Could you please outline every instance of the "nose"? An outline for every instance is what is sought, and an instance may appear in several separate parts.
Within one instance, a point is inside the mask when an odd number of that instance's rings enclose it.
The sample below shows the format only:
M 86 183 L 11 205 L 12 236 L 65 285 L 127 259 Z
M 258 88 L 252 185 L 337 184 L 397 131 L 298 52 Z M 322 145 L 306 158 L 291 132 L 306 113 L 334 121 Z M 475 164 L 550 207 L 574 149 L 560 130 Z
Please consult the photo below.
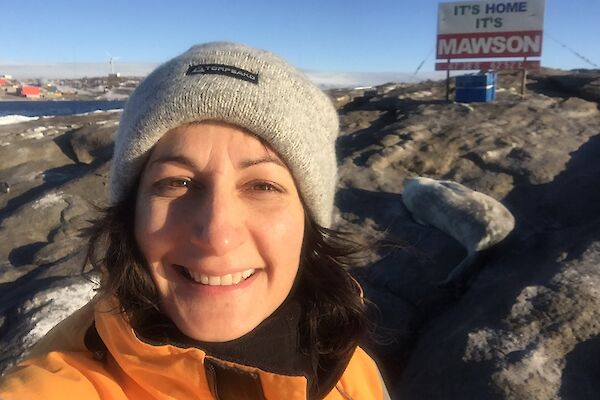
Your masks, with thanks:
M 239 201 L 234 194 L 230 193 L 226 190 L 217 188 L 211 190 L 203 200 L 199 210 L 194 218 L 193 230 L 191 236 L 191 242 L 200 247 L 206 254 L 221 256 L 241 246 L 245 241 L 248 234 L 244 225 L 245 218 L 243 206 Z

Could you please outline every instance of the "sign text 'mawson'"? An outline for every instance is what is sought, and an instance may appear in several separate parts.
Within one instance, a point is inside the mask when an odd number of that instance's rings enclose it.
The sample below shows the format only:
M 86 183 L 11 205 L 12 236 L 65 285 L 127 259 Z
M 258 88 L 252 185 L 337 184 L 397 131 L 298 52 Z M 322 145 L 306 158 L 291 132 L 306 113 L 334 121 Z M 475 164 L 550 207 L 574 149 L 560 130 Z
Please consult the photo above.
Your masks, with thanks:
M 437 52 L 437 58 L 471 58 L 487 56 L 488 57 L 509 57 L 540 56 L 542 48 L 542 32 L 512 32 L 476 33 L 456 35 L 438 35 Z

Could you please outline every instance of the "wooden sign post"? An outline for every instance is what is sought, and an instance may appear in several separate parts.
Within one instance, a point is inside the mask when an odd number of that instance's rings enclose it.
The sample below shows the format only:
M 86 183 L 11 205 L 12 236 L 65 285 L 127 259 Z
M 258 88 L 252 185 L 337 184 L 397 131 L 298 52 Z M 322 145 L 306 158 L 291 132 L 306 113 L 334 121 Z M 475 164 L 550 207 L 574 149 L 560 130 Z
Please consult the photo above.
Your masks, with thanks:
M 447 69 L 446 72 L 446 101 L 450 101 L 450 69 Z M 452 59 L 447 59 L 448 64 L 450 64 L 450 60 Z
M 527 58 L 525 55 L 523 64 L 524 66 L 522 72 L 521 91 L 521 97 L 524 98 L 525 96 L 526 85 L 527 71 Z

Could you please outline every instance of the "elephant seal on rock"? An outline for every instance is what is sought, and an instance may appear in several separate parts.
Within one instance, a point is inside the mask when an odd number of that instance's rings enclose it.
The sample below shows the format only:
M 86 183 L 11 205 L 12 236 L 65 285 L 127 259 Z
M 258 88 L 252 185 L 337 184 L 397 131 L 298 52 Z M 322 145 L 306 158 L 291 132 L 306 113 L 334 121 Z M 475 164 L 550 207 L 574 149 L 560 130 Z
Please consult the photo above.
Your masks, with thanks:
M 510 211 L 499 202 L 491 197 L 473 190 L 453 181 L 438 181 L 433 179 L 421 177 L 404 179 L 404 191 L 402 195 L 403 202 L 417 222 L 434 226 L 452 237 L 464 246 L 468 252 L 467 257 L 451 271 L 442 285 L 447 287 L 452 286 L 459 288 L 472 279 L 478 270 L 476 262 L 480 251 L 487 249 L 501 241 L 514 229 L 515 221 Z

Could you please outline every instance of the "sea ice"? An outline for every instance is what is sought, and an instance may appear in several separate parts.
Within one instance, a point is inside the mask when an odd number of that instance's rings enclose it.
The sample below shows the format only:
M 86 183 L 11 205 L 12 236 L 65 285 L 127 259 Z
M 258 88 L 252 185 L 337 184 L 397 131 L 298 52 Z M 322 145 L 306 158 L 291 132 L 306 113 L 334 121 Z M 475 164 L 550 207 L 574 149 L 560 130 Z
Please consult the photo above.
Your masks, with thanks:
M 75 114 L 72 116 L 84 116 L 96 114 L 101 113 L 118 113 L 123 111 L 123 109 L 120 109 L 116 108 L 118 109 L 99 110 L 92 111 L 83 113 Z

